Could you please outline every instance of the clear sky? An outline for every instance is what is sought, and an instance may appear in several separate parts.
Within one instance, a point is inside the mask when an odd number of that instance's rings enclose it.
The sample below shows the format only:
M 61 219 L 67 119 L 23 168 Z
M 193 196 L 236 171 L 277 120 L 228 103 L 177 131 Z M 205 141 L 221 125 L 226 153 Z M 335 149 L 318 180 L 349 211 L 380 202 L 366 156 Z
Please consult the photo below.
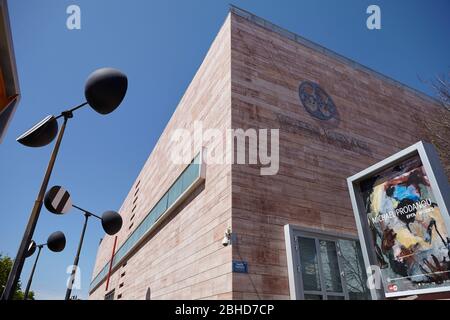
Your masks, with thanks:
M 22 98 L 5 140 L 0 146 L 0 252 L 15 256 L 53 145 L 38 149 L 25 148 L 16 142 L 15 138 L 48 114 L 56 114 L 83 101 L 84 82 L 89 73 L 99 67 L 110 66 L 119 68 L 129 76 L 129 88 L 125 100 L 113 114 L 102 116 L 87 108 L 80 110 L 69 123 L 50 184 L 64 186 L 71 192 L 74 203 L 99 214 L 108 209 L 118 210 L 127 193 L 190 82 L 227 15 L 229 1 L 213 1 L 83 0 L 9 0 L 9 6 Z M 231 2 L 270 21 L 424 92 L 433 93 L 417 76 L 427 79 L 450 70 L 450 0 L 421 1 L 405 0 L 387 1 L 367 0 L 325 1 L 311 0 L 277 1 L 248 0 Z M 61 229 L 67 236 L 67 247 L 61 254 L 43 250 L 32 287 L 39 299 L 62 299 L 65 293 L 66 267 L 72 263 L 82 226 L 83 216 L 75 210 L 63 216 L 54 216 L 43 208 L 34 238 L 38 242 L 44 242 L 51 232 Z M 86 299 L 99 240 L 103 235 L 100 223 L 92 219 L 89 224 L 80 262 L 82 274 L 82 289 L 72 292 Z M 366 28 L 366 7 L 375 3 L 381 7 L 382 30 L 371 31 Z M 66 7 L 75 3 L 81 7 L 81 30 L 67 30 L 66 25 Z M 25 286 L 33 259 L 28 259 L 21 278 Z

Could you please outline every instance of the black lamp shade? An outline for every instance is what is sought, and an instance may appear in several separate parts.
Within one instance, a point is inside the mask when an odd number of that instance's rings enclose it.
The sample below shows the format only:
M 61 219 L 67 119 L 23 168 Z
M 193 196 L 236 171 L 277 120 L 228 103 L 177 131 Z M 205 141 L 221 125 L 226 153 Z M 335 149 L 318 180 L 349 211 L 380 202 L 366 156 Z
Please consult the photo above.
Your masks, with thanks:
M 64 189 L 63 187 L 59 186 L 54 186 L 49 189 L 45 195 L 44 200 L 44 205 L 49 212 L 56 214 L 63 214 L 68 212 L 72 207 L 72 203 L 71 198 L 69 192 Z
M 33 255 L 35 251 L 37 246 L 35 241 L 33 240 L 32 240 L 29 245 L 25 254 L 26 259 L 27 258 Z
M 30 129 L 16 139 L 20 144 L 30 147 L 41 147 L 47 145 L 54 140 L 58 132 L 58 123 L 55 117 L 51 115 L 49 115 Z
M 88 103 L 94 110 L 101 114 L 108 114 L 115 110 L 121 103 L 127 91 L 128 81 L 126 75 L 118 70 L 111 68 L 102 68 L 93 72 L 87 79 L 85 87 L 85 96 Z
M 60 231 L 58 231 L 53 233 L 49 236 L 47 241 L 47 245 L 50 250 L 54 252 L 61 252 L 65 247 L 66 243 L 66 239 L 64 233 Z
M 114 211 L 107 211 L 103 213 L 102 218 L 102 225 L 104 230 L 107 234 L 112 235 L 116 234 L 121 228 L 123 223 L 120 214 Z

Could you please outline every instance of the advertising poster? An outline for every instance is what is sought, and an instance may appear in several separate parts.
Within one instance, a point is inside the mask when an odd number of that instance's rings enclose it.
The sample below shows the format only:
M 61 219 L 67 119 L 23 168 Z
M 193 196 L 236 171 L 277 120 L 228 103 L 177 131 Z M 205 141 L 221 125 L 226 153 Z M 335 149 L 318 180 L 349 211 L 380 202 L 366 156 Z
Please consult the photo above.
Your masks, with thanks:
M 381 272 L 384 289 L 386 295 L 416 290 L 450 286 L 450 261 L 449 252 L 450 248 L 448 231 L 439 207 L 436 202 L 430 182 L 418 155 L 404 161 L 399 165 L 393 166 L 376 175 L 362 181 L 360 185 L 368 224 L 374 242 L 367 247 L 374 249 Z

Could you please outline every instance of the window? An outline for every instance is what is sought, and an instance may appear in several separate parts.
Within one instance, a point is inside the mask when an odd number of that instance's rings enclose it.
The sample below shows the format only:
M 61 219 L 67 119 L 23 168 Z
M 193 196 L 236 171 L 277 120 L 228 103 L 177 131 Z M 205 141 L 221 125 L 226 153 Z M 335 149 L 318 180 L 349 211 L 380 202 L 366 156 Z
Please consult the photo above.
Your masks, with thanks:
M 367 279 L 359 243 L 356 238 L 329 234 L 289 226 L 285 226 L 288 257 L 289 280 L 292 297 L 297 299 L 314 300 L 347 300 L 352 299 L 365 300 L 370 299 L 370 294 L 366 284 Z
M 205 179 L 205 166 L 202 162 L 202 154 L 200 151 L 192 161 L 178 177 L 154 206 L 131 232 L 129 236 L 118 249 L 113 257 L 112 266 L 114 268 L 142 241 L 149 232 L 154 229 L 159 221 L 160 221 L 183 201 L 183 199 L 193 191 L 198 184 Z M 97 287 L 106 277 L 109 269 L 110 261 L 108 261 L 101 270 L 94 278 L 91 282 L 90 291 Z M 135 204 L 132 213 L 137 208 Z
M 104 300 L 114 300 L 114 298 L 115 290 L 113 290 L 111 291 L 105 295 Z

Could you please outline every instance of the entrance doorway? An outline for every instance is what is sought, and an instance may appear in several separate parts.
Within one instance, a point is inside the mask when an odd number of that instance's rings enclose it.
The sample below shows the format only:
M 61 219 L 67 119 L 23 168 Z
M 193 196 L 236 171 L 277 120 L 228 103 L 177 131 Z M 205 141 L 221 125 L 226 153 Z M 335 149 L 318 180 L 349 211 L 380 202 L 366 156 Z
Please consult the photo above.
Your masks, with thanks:
M 288 224 L 285 228 L 288 259 L 289 281 L 292 299 L 317 300 L 365 300 L 370 299 L 370 293 L 366 285 L 367 279 L 359 242 L 356 237 L 335 234 L 295 227 Z

